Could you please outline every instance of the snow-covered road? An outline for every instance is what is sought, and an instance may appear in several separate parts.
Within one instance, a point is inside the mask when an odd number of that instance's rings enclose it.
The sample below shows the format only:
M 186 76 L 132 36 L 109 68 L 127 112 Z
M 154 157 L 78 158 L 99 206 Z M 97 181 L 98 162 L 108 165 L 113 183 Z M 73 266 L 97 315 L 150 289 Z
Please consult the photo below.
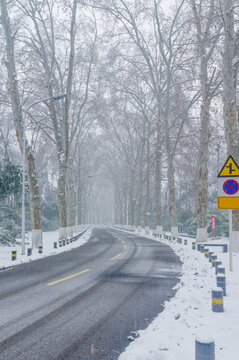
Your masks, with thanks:
M 214 338 L 215 344 L 216 360 L 224 360 L 228 358 L 232 360 L 238 360 L 239 346 L 238 338 L 239 328 L 239 309 L 238 305 L 239 295 L 239 254 L 233 254 L 233 272 L 229 272 L 229 253 L 223 253 L 221 248 L 210 248 L 217 256 L 226 270 L 227 295 L 224 299 L 224 313 L 214 313 L 211 309 L 211 290 L 216 287 L 216 280 L 215 271 L 204 254 L 192 249 L 192 239 L 184 235 L 183 239 L 189 240 L 187 245 L 171 241 L 159 239 L 150 235 L 147 237 L 169 245 L 180 258 L 183 263 L 180 281 L 175 287 L 177 291 L 175 296 L 163 304 L 164 309 L 145 330 L 134 329 L 139 336 L 136 340 L 129 334 L 124 335 L 134 341 L 130 343 L 125 352 L 120 355 L 119 360 L 176 360 L 193 360 L 195 355 L 195 338 L 201 335 Z M 43 241 L 44 251 L 43 255 L 38 254 L 36 249 L 31 258 L 26 256 L 20 257 L 20 246 L 16 247 L 18 254 L 17 261 L 11 261 L 11 247 L 1 247 L 0 264 L 2 268 L 30 261 L 41 257 L 50 256 L 83 245 L 89 238 L 91 234 L 90 228 L 78 241 L 62 248 L 53 249 L 53 244 L 58 238 L 58 232 L 44 233 Z M 228 243 L 228 239 L 215 240 L 214 243 Z
M 195 358 L 195 338 L 198 336 L 204 336 L 213 338 L 215 342 L 215 350 L 216 360 L 223 360 L 227 359 L 234 360 L 238 360 L 239 348 L 238 336 L 239 330 L 239 254 L 233 254 L 233 272 L 229 272 L 229 253 L 223 253 L 221 248 L 213 248 L 213 250 L 226 269 L 227 295 L 224 299 L 224 313 L 216 313 L 211 311 L 211 290 L 216 287 L 216 281 L 215 270 L 204 255 L 196 250 L 192 250 L 192 239 L 184 237 L 182 238 L 188 240 L 188 245 L 183 245 L 165 240 L 159 240 L 170 245 L 175 252 L 180 258 L 183 263 L 181 281 L 176 286 L 177 291 L 175 297 L 168 301 L 164 305 L 164 311 L 157 316 L 147 329 L 138 332 L 139 336 L 135 341 L 131 343 L 123 354 L 122 353 L 118 360 L 191 360 Z M 222 239 L 213 243 L 228 243 L 228 239 Z

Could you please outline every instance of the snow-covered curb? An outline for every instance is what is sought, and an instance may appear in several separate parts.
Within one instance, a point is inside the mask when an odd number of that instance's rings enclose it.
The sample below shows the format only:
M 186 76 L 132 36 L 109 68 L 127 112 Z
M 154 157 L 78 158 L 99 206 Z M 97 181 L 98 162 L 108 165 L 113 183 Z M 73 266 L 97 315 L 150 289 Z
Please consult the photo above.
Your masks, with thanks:
M 227 295 L 224 299 L 224 313 L 214 313 L 211 309 L 211 290 L 216 287 L 216 278 L 214 269 L 204 255 L 196 250 L 192 250 L 192 243 L 193 239 L 182 237 L 188 240 L 188 245 L 183 245 L 165 240 L 159 240 L 170 246 L 180 258 L 183 263 L 181 281 L 175 287 L 177 290 L 175 297 L 164 303 L 164 311 L 158 315 L 150 325 L 144 330 L 138 331 L 139 337 L 127 347 L 125 352 L 120 355 L 119 360 L 191 360 L 195 359 L 195 338 L 202 335 L 208 337 L 212 337 L 215 342 L 215 346 L 216 360 L 223 360 L 227 359 L 234 360 L 238 360 L 239 346 L 238 338 L 239 328 L 239 308 L 238 304 L 239 296 L 239 254 L 233 254 L 233 261 L 234 269 L 233 273 L 229 272 L 229 258 L 228 253 L 222 253 L 220 248 L 213 248 L 214 253 L 218 255 L 218 258 L 226 268 L 227 291 Z M 227 238 L 217 242 L 228 243 Z M 147 238 L 154 239 L 151 235 Z
M 58 241 L 59 235 L 58 231 L 47 232 L 43 232 L 43 253 L 41 254 L 38 253 L 38 249 L 33 249 L 31 256 L 21 255 L 21 245 L 11 246 L 13 247 L 1 246 L 0 249 L 0 270 L 3 270 L 9 267 L 32 261 L 38 259 L 59 254 L 63 252 L 69 251 L 77 247 L 81 246 L 87 242 L 91 236 L 92 232 L 92 228 L 89 228 L 79 239 L 65 246 L 59 247 Z M 17 251 L 17 259 L 13 261 L 11 259 L 11 253 L 13 250 Z M 57 249 L 54 249 L 54 242 L 57 242 Z M 25 248 L 31 247 L 29 243 Z

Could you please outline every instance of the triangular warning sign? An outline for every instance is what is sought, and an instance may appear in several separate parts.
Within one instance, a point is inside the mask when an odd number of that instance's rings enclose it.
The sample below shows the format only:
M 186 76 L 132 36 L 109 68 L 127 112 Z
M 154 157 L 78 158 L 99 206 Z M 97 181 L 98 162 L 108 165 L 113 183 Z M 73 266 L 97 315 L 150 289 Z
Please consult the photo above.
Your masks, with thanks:
M 229 155 L 227 159 L 217 176 L 218 178 L 223 177 L 239 177 L 239 167 L 237 163 L 233 157 L 232 155 Z

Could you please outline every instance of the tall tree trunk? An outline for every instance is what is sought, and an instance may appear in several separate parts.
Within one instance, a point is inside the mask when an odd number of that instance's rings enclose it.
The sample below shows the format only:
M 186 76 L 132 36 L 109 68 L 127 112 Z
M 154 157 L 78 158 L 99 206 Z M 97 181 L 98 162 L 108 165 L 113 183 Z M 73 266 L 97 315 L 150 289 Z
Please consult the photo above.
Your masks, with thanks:
M 236 96 L 237 73 L 234 62 L 234 58 L 236 54 L 236 38 L 234 30 L 234 7 L 235 1 L 231 0 L 223 0 L 224 8 L 223 8 L 225 32 L 224 41 L 223 68 L 223 85 L 224 95 L 223 99 L 224 105 L 223 109 L 225 133 L 228 154 L 232 154 L 238 162 L 239 159 L 239 144 L 238 137 L 239 133 L 238 128 L 238 114 Z M 239 210 L 232 210 L 232 223 L 231 242 L 232 250 L 239 252 Z
M 149 202 L 150 200 L 150 146 L 149 139 L 149 135 L 148 133 L 147 140 L 147 151 L 146 172 L 146 194 L 145 209 L 144 213 L 145 217 L 145 233 L 149 235 L 150 221 Z
M 209 135 L 210 105 L 212 97 L 211 92 L 211 82 L 208 77 L 208 62 L 212 56 L 215 45 L 212 40 L 211 28 L 213 24 L 213 17 L 215 13 L 215 0 L 210 0 L 208 4 L 208 13 L 204 15 L 206 23 L 204 24 L 202 20 L 202 15 L 200 7 L 196 5 L 195 0 L 191 0 L 191 5 L 194 16 L 194 18 L 197 34 L 197 47 L 199 51 L 200 65 L 200 78 L 201 100 L 200 123 L 200 136 L 198 168 L 197 200 L 197 241 L 202 242 L 207 241 L 207 217 L 208 195 L 208 155 Z M 216 34 L 214 38 L 217 38 Z
M 77 185 L 77 199 L 76 216 L 76 220 L 77 232 L 78 230 L 79 229 L 81 224 L 82 224 L 82 217 L 81 200 L 81 187 L 79 183 Z
M 6 0 L 1 0 L 1 19 L 6 41 L 7 55 L 6 67 L 7 67 L 9 87 L 11 98 L 11 103 L 17 137 L 21 152 L 23 152 L 23 119 L 19 93 L 16 68 L 15 64 L 14 43 L 14 38 L 12 34 L 10 20 L 7 9 Z M 35 159 L 30 147 L 26 140 L 26 157 L 27 173 L 30 201 L 30 212 L 32 232 L 32 243 L 33 247 L 38 247 L 39 244 L 42 244 L 41 209 L 40 195 L 36 172 Z
M 138 202 L 138 206 L 137 223 L 138 231 L 141 232 L 142 226 L 142 212 L 143 194 L 143 158 L 143 154 L 141 154 L 140 162 L 139 167 L 139 191 Z
M 35 159 L 31 151 L 29 145 L 26 150 L 26 159 L 28 184 L 29 188 L 30 208 L 30 216 L 32 232 L 32 246 L 36 248 L 40 245 L 42 245 L 42 237 L 41 214 L 41 203 L 40 194 L 35 165 Z
M 170 221 L 171 225 L 171 235 L 177 237 L 178 235 L 178 222 L 176 202 L 175 185 L 175 179 L 174 158 L 174 154 L 172 150 L 171 144 L 170 133 L 169 122 L 170 100 L 170 92 L 172 77 L 170 66 L 170 60 L 167 65 L 167 84 L 165 104 L 165 110 L 163 115 L 164 117 L 165 140 L 165 144 L 167 159 L 167 175 L 169 195 L 168 196 Z M 161 110 L 158 106 L 158 113 L 160 114 Z
M 160 236 L 163 232 L 162 219 L 162 207 L 161 202 L 162 174 L 161 169 L 162 163 L 161 165 L 162 159 L 161 147 L 160 136 L 160 132 L 159 121 L 157 124 L 157 136 L 156 141 L 155 162 L 155 204 L 156 224 L 156 231 Z
M 173 156 L 171 152 L 171 145 L 169 131 L 169 127 L 168 120 L 166 117 L 165 122 L 165 134 L 166 142 L 167 164 L 167 170 L 168 188 L 169 192 L 168 196 L 169 208 L 170 221 L 171 225 L 171 230 L 172 236 L 178 236 L 178 225 L 177 210 L 176 206 L 175 185 L 175 177 L 174 173 L 175 173 L 174 167 Z
M 134 169 L 131 169 L 130 178 L 130 192 L 129 207 L 130 221 L 131 229 L 134 230 L 135 230 L 135 173 Z
M 69 166 L 69 169 L 67 175 L 67 226 L 68 236 L 71 237 L 73 236 L 75 220 L 75 215 L 76 205 L 74 188 L 74 184 L 73 171 L 72 166 Z
M 66 190 L 66 173 L 67 175 L 65 162 L 60 160 L 59 162 L 59 166 L 58 187 L 58 198 L 59 218 L 59 238 L 60 240 L 65 238 L 66 236 L 67 238 L 67 211 Z
M 198 166 L 198 186 L 197 190 L 198 194 L 197 213 L 197 241 L 202 242 L 207 241 L 207 211 L 208 189 L 208 154 L 209 132 L 209 105 L 208 100 L 201 105 L 201 112 L 200 119 L 201 117 L 200 134 L 199 161 Z
M 124 188 L 123 203 L 123 225 L 126 226 L 127 226 L 128 222 L 126 221 L 128 221 L 127 210 L 127 197 L 128 193 L 127 180 L 124 184 Z
M 64 106 L 64 110 L 62 116 L 61 123 L 58 122 L 57 118 L 57 114 L 54 101 L 51 101 L 49 106 L 50 116 L 52 122 L 58 155 L 59 174 L 58 183 L 58 196 L 59 218 L 59 239 L 62 239 L 67 236 L 67 197 L 66 185 L 68 161 L 70 151 L 69 134 L 69 116 L 71 101 L 72 85 L 74 64 L 75 44 L 75 29 L 77 5 L 77 0 L 74 0 L 72 10 L 71 17 L 70 40 L 70 49 L 68 63 L 68 69 L 66 83 L 66 98 Z M 45 45 L 38 22 L 37 13 L 38 15 L 39 10 L 35 2 L 29 1 L 31 17 L 35 28 L 37 39 L 37 43 L 39 46 L 39 52 L 42 58 L 43 68 L 48 84 L 48 93 L 49 97 L 53 97 L 54 93 L 53 88 L 53 66 L 55 59 L 55 55 L 54 40 L 52 43 L 52 54 L 49 55 L 49 51 Z M 53 32 L 50 36 L 54 36 Z
M 131 201 L 131 210 L 132 226 L 132 230 L 136 231 L 135 230 L 136 226 L 135 225 L 135 213 L 136 201 L 134 197 Z
M 205 44 L 200 44 L 200 72 L 201 92 L 202 100 L 200 116 L 200 139 L 199 150 L 198 173 L 198 181 L 197 192 L 198 196 L 197 201 L 197 242 L 203 242 L 207 241 L 207 217 L 208 195 L 208 156 L 209 134 L 209 125 L 210 115 L 209 111 L 211 99 L 210 94 L 210 88 L 208 80 L 208 73 L 207 69 L 208 63 L 205 52 Z

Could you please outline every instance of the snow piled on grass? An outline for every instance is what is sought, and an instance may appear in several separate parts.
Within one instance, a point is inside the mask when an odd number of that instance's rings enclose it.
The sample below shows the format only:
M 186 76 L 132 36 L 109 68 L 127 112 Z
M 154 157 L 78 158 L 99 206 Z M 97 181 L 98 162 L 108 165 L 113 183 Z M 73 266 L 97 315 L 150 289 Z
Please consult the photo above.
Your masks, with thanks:
M 183 263 L 181 281 L 175 287 L 177 290 L 175 296 L 164 304 L 164 309 L 145 330 L 138 331 L 139 337 L 127 347 L 125 352 L 120 355 L 119 360 L 191 360 L 195 359 L 195 339 L 202 336 L 208 338 L 213 338 L 215 342 L 215 352 L 216 360 L 223 360 L 227 359 L 234 360 L 238 360 L 239 346 L 238 336 L 239 330 L 239 254 L 233 254 L 233 272 L 229 272 L 229 253 L 222 253 L 221 247 L 210 247 L 210 251 L 214 251 L 218 258 L 226 269 L 227 295 L 224 299 L 224 313 L 214 313 L 211 309 L 211 290 L 216 288 L 216 281 L 215 270 L 204 255 L 196 250 L 192 250 L 192 239 L 183 237 L 183 240 L 188 239 L 188 245 L 182 245 L 175 242 L 164 240 L 159 240 L 170 246 L 180 258 Z M 227 239 L 213 241 L 213 243 L 228 243 Z M 147 237 L 153 239 L 152 235 Z
M 43 232 L 43 253 L 39 254 L 36 248 L 32 250 L 32 255 L 27 257 L 27 248 L 31 248 L 31 240 L 26 240 L 26 255 L 21 255 L 21 245 L 11 246 L 0 246 L 0 270 L 17 265 L 28 262 L 38 259 L 58 254 L 63 252 L 72 250 L 74 248 L 81 246 L 86 243 L 91 236 L 92 228 L 89 228 L 79 239 L 74 242 L 64 246 L 60 247 L 58 243 L 59 235 L 58 231 L 47 232 Z M 12 261 L 11 251 L 17 251 L 17 260 Z M 57 242 L 57 249 L 54 249 L 54 242 Z M 79 233 L 83 232 L 84 230 L 83 228 Z M 77 233 L 73 234 L 77 236 Z M 17 239 L 19 241 L 21 240 Z

